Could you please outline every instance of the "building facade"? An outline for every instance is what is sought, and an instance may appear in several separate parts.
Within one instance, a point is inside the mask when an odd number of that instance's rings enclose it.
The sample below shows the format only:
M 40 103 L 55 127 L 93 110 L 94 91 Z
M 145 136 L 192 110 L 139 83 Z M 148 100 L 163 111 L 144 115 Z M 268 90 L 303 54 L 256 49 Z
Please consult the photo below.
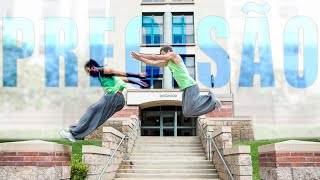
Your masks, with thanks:
M 142 53 L 155 53 L 159 54 L 160 47 L 164 45 L 171 45 L 176 53 L 180 54 L 190 74 L 197 82 L 203 95 L 211 91 L 222 101 L 223 106 L 220 112 L 216 110 L 207 114 L 206 118 L 214 119 L 218 122 L 216 126 L 228 125 L 232 125 L 233 120 L 241 123 L 233 123 L 238 126 L 236 132 L 240 138 L 241 133 L 252 134 L 247 140 L 253 140 L 252 124 L 250 118 L 235 118 L 234 114 L 233 97 L 231 92 L 230 83 L 220 88 L 214 88 L 214 81 L 212 77 L 217 73 L 216 67 L 212 60 L 201 50 L 198 44 L 198 26 L 201 20 L 206 17 L 211 15 L 225 17 L 224 2 L 218 1 L 218 8 L 211 5 L 216 3 L 211 0 L 192 0 L 134 0 L 126 2 L 125 8 L 122 1 L 112 0 L 110 6 L 110 16 L 114 18 L 114 31 L 109 32 L 108 42 L 114 46 L 113 51 L 113 57 L 108 59 L 107 64 L 125 71 L 130 70 L 130 68 L 124 66 L 129 59 L 130 47 L 127 39 L 138 38 L 133 36 L 138 34 L 128 33 L 133 23 L 139 24 L 140 33 L 138 35 L 140 39 L 139 50 Z M 125 93 L 126 105 L 122 110 L 114 115 L 113 118 L 128 118 L 132 115 L 138 116 L 141 121 L 141 136 L 197 136 L 197 118 L 187 118 L 183 116 L 181 105 L 182 94 L 173 78 L 169 68 L 164 68 L 152 67 L 139 62 L 139 72 L 146 72 L 150 75 L 146 80 L 151 86 L 145 89 L 140 89 L 130 86 Z M 211 81 L 210 86 L 203 84 L 199 77 L 203 78 L 204 75 L 199 70 L 198 64 L 202 62 L 207 62 L 211 64 L 211 73 L 204 78 Z M 227 41 L 219 41 L 222 48 L 226 49 L 227 45 Z M 240 126 L 244 129 L 244 125 L 240 125 L 242 122 L 248 123 L 246 130 L 241 132 Z M 98 138 L 95 132 L 89 138 Z M 212 29 L 211 35 L 213 38 L 215 34 Z

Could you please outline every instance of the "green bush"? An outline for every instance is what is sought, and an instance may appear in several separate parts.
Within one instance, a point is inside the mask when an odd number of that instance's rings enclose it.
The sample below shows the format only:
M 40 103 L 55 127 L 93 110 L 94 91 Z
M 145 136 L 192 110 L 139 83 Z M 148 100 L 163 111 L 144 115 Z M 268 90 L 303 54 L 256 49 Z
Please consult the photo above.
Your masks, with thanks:
M 71 180 L 85 180 L 86 177 L 89 170 L 89 167 L 80 161 L 78 160 L 74 160 L 76 161 L 72 161 L 71 166 Z

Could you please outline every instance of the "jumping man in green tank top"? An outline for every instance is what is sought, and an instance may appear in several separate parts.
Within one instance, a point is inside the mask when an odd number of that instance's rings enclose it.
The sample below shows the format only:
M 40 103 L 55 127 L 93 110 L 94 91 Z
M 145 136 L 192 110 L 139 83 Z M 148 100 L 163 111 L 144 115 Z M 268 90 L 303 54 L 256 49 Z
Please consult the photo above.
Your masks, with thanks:
M 210 91 L 208 95 L 200 95 L 200 91 L 198 86 L 194 79 L 190 76 L 186 67 L 184 63 L 179 54 L 173 52 L 172 47 L 168 46 L 165 46 L 160 49 L 160 55 L 152 54 L 150 55 L 146 54 L 142 54 L 134 52 L 131 52 L 131 56 L 135 59 L 150 65 L 158 67 L 163 67 L 168 66 L 172 72 L 173 76 L 177 83 L 179 87 L 183 92 L 182 103 L 182 110 L 185 117 L 195 117 L 203 115 L 212 111 L 216 108 L 220 111 L 221 107 L 221 103 Z
M 60 131 L 60 135 L 64 138 L 68 139 L 74 143 L 77 139 L 82 139 L 89 134 L 95 130 L 111 117 L 115 113 L 119 111 L 123 108 L 125 104 L 125 100 L 123 96 L 122 91 L 127 87 L 126 83 L 136 84 L 142 87 L 148 87 L 147 83 L 140 80 L 146 77 L 148 75 L 145 73 L 141 73 L 137 74 L 125 72 L 121 72 L 115 69 L 108 66 L 100 67 L 96 61 L 91 60 L 86 63 L 85 68 L 86 72 L 91 76 L 99 79 L 104 90 L 105 94 L 98 102 L 88 108 L 85 114 L 77 125 L 69 130 L 70 131 L 62 130 Z

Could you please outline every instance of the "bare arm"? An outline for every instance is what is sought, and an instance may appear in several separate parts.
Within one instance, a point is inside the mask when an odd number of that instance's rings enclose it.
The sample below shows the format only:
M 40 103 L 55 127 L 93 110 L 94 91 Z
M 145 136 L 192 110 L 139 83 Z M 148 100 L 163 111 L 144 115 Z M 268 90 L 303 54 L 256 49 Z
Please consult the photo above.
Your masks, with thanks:
M 144 54 L 133 52 L 131 54 L 132 56 L 136 56 L 138 58 L 143 58 L 156 61 L 161 60 L 163 60 L 169 62 L 171 60 L 176 58 L 177 56 L 177 54 L 173 52 L 168 53 L 164 55 L 150 54 Z
M 124 77 L 131 77 L 140 78 L 144 78 L 148 75 L 145 73 L 141 73 L 137 74 L 125 72 L 122 72 L 110 67 L 106 66 L 102 68 L 101 71 L 104 75 L 108 75 L 111 74 L 115 76 Z
M 149 87 L 149 84 L 143 81 L 138 79 L 130 78 L 123 77 L 121 78 L 124 82 L 138 85 L 142 87 Z
M 152 66 L 159 67 L 164 67 L 168 65 L 168 61 L 164 60 L 156 60 L 158 61 L 152 60 L 145 58 L 142 57 L 142 58 L 136 60 L 140 60 L 140 61 L 150 65 Z

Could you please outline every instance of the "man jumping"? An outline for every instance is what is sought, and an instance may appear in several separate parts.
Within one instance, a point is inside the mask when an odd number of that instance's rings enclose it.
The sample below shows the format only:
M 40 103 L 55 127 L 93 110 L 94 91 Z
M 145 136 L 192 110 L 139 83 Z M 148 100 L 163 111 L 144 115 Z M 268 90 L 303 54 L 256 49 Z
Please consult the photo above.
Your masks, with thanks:
M 60 135 L 64 138 L 68 139 L 73 142 L 76 142 L 76 139 L 82 139 L 89 134 L 95 130 L 111 117 L 115 113 L 119 111 L 123 108 L 125 104 L 125 100 L 122 91 L 127 87 L 126 83 L 136 84 L 142 87 L 146 87 L 150 86 L 145 82 L 140 80 L 146 77 L 148 75 L 145 73 L 141 73 L 137 74 L 124 72 L 119 71 L 107 66 L 100 67 L 96 61 L 90 59 L 85 65 L 85 69 L 87 73 L 91 76 L 99 78 L 100 81 L 106 94 L 96 103 L 89 107 L 84 115 L 76 126 L 72 128 L 68 131 L 62 130 L 60 131 Z M 125 78 L 127 77 L 134 77 L 132 78 Z M 140 78 L 138 79 L 132 79 L 134 78 Z
M 222 104 L 210 91 L 208 95 L 200 95 L 200 90 L 197 84 L 194 79 L 190 76 L 188 71 L 184 63 L 179 54 L 173 52 L 172 47 L 168 46 L 165 46 L 160 49 L 160 55 L 153 54 L 153 55 L 142 54 L 134 52 L 131 52 L 131 56 L 135 59 L 147 64 L 158 67 L 163 67 L 168 66 L 171 71 L 172 71 L 174 79 L 175 79 L 179 87 L 183 91 L 182 102 L 182 110 L 185 117 L 195 117 L 203 115 L 212 111 L 216 108 L 220 111 Z

